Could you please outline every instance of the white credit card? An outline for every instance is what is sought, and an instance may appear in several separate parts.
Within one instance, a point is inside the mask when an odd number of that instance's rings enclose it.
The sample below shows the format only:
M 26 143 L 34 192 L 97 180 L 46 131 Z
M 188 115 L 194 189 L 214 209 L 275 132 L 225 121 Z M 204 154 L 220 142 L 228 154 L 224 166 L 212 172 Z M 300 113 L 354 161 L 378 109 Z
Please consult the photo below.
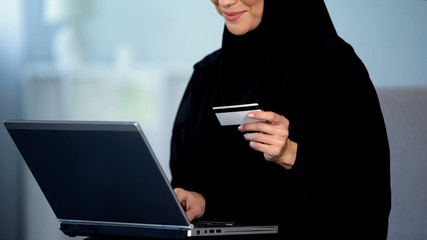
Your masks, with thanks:
M 214 111 L 219 121 L 222 126 L 239 125 L 252 122 L 262 121 L 264 120 L 251 119 L 248 117 L 248 113 L 252 111 L 259 111 L 261 110 L 258 104 L 259 103 L 252 103 L 250 104 L 233 105 L 227 106 L 223 106 L 213 107 L 213 111 Z

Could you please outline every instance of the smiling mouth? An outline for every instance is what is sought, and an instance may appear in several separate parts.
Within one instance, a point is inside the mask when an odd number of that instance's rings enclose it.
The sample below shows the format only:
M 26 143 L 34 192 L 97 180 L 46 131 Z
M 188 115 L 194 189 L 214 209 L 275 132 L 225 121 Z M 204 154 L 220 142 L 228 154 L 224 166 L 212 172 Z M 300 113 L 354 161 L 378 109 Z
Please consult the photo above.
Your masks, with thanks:
M 242 11 L 238 12 L 224 12 L 224 18 L 229 21 L 235 21 L 239 19 L 245 12 L 246 11 Z

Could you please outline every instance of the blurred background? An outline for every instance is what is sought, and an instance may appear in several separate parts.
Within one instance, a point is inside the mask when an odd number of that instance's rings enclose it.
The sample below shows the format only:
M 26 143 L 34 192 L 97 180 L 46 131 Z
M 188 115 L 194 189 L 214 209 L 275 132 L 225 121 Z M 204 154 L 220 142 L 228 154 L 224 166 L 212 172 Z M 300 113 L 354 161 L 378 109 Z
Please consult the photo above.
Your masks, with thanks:
M 193 64 L 221 46 L 223 23 L 209 0 L 161 1 L 117 0 L 0 0 L 0 121 L 7 119 L 74 120 L 126 120 L 139 121 L 169 178 L 169 144 L 174 117 L 181 97 L 192 72 Z M 427 1 L 421 0 L 325 0 L 336 28 L 341 37 L 351 44 L 368 69 L 374 84 L 379 90 L 389 129 L 401 129 L 401 124 L 387 118 L 408 108 L 396 105 L 388 98 L 394 96 L 394 89 L 409 90 L 408 96 L 417 96 L 417 123 L 427 123 L 426 91 L 427 81 Z M 58 223 L 51 209 L 13 144 L 4 127 L 0 125 L 0 240 L 47 240 L 70 239 L 58 230 Z M 405 141 L 398 137 L 391 139 L 391 146 L 406 146 L 410 148 L 392 148 L 392 161 L 409 161 L 399 157 L 408 155 L 407 151 L 417 151 L 410 169 L 392 163 L 393 208 L 390 218 L 389 239 L 427 239 L 427 189 L 424 184 L 427 180 L 427 156 L 423 147 L 427 147 L 426 126 L 417 129 L 409 125 L 402 134 L 422 134 L 411 140 L 421 148 L 411 149 L 412 144 L 404 145 Z

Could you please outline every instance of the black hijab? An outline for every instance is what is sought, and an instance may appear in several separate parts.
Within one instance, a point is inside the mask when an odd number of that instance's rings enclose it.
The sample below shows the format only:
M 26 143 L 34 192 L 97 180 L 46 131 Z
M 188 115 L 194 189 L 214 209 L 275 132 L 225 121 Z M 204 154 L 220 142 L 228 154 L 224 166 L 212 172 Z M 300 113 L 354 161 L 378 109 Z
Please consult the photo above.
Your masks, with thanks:
M 288 114 L 291 108 L 299 108 L 300 104 L 286 104 L 290 101 L 279 101 L 278 98 L 293 99 L 287 94 L 292 88 L 287 87 L 288 82 L 295 82 L 295 78 L 288 75 L 295 70 L 294 63 L 306 46 L 312 36 L 318 31 L 325 30 L 335 32 L 323 1 L 318 0 L 314 1 L 308 6 L 291 1 L 265 0 L 263 17 L 259 27 L 243 35 L 233 35 L 225 26 L 221 52 L 219 59 L 220 78 L 213 77 L 214 84 L 208 85 L 209 80 L 204 78 L 201 82 L 203 87 L 196 87 L 197 91 L 209 95 L 212 90 L 204 87 L 218 84 L 214 96 L 213 106 L 251 103 L 258 102 L 263 110 L 270 111 L 292 118 L 295 114 Z M 288 189 L 293 188 L 292 172 L 287 171 L 278 165 L 270 163 L 264 159 L 263 154 L 251 148 L 241 132 L 237 131 L 237 126 L 221 126 L 211 110 L 211 99 L 204 96 L 201 104 L 209 102 L 208 106 L 198 111 L 196 107 L 191 108 L 197 120 L 191 124 L 191 128 L 194 132 L 197 140 L 194 147 L 197 157 L 204 156 L 197 161 L 197 171 L 203 173 L 201 185 L 212 188 L 203 193 L 209 199 L 210 205 L 205 215 L 209 218 L 223 221 L 258 222 L 264 218 L 265 223 L 282 221 L 281 214 L 285 211 L 280 205 L 286 201 L 286 194 L 277 189 L 283 188 Z M 216 67 L 212 71 L 208 71 L 210 76 L 216 76 Z M 276 212 L 280 214 L 272 214 L 265 219 L 266 212 Z M 261 209 L 255 209 L 257 205 L 266 206 Z M 268 196 L 268 202 L 262 196 Z
M 232 34 L 225 26 L 223 35 L 219 94 L 220 100 L 219 104 L 226 105 L 258 102 L 262 103 L 265 109 L 271 108 L 268 98 L 273 94 L 272 89 L 281 90 L 286 83 L 287 68 L 290 68 L 299 49 L 315 34 L 320 31 L 327 31 L 337 35 L 323 0 L 315 0 L 307 2 L 302 1 L 274 0 L 265 0 L 262 21 L 256 29 L 240 36 Z

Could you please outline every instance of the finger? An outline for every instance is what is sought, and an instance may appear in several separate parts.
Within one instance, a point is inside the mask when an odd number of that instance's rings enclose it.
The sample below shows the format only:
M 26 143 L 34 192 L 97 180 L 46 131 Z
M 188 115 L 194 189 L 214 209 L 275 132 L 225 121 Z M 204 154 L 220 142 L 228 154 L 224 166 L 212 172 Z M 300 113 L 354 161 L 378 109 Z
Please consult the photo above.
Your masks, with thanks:
M 279 138 L 287 138 L 289 133 L 289 131 L 288 126 L 274 125 L 267 123 L 259 122 L 255 122 L 253 123 L 249 123 L 242 125 L 239 127 L 239 131 L 244 132 L 260 132 L 268 135 L 275 136 Z
M 186 214 L 189 220 L 191 221 L 197 218 L 200 218 L 203 214 L 204 212 L 198 207 L 194 207 L 196 208 L 192 208 L 187 211 L 186 210 Z
M 279 136 L 273 135 L 269 135 L 262 133 L 248 133 L 244 135 L 245 140 L 250 141 L 258 142 L 263 143 L 269 145 L 283 146 L 285 144 L 286 138 L 286 137 Z
M 273 126 L 271 124 L 263 122 L 253 122 L 251 123 L 247 123 L 240 126 L 238 127 L 239 131 L 244 132 L 261 132 L 269 134 L 274 134 L 275 131 Z
M 282 148 L 277 146 L 264 144 L 259 142 L 255 142 L 251 141 L 250 143 L 250 147 L 257 151 L 261 152 L 270 156 L 272 158 L 267 159 L 266 157 L 266 160 L 270 160 L 281 154 Z
M 289 120 L 283 116 L 280 115 L 273 112 L 253 111 L 248 114 L 248 117 L 255 119 L 264 120 L 263 122 L 257 122 L 247 123 L 239 126 L 239 131 L 243 132 L 254 131 L 258 131 L 271 134 L 276 134 L 275 130 L 279 129 L 274 127 L 280 127 L 280 126 L 284 127 L 281 129 L 285 129 L 287 130 L 289 126 Z
M 269 154 L 265 153 L 264 154 L 264 158 L 268 161 L 274 161 L 274 157 Z
M 184 209 L 186 209 L 186 205 L 187 195 L 185 190 L 181 188 L 175 188 L 174 190 L 180 203 Z
M 190 222 L 194 220 L 196 216 L 196 213 L 194 212 L 195 211 L 190 210 L 186 211 L 187 218 L 188 218 Z
M 179 188 L 175 188 L 174 191 L 177 196 L 177 198 L 181 201 L 184 197 L 183 191 L 184 191 L 183 189 Z
M 269 111 L 253 111 L 248 114 L 248 117 L 253 119 L 264 120 L 271 123 L 276 124 L 282 123 L 285 124 L 289 121 L 285 118 L 285 117 L 276 113 Z

